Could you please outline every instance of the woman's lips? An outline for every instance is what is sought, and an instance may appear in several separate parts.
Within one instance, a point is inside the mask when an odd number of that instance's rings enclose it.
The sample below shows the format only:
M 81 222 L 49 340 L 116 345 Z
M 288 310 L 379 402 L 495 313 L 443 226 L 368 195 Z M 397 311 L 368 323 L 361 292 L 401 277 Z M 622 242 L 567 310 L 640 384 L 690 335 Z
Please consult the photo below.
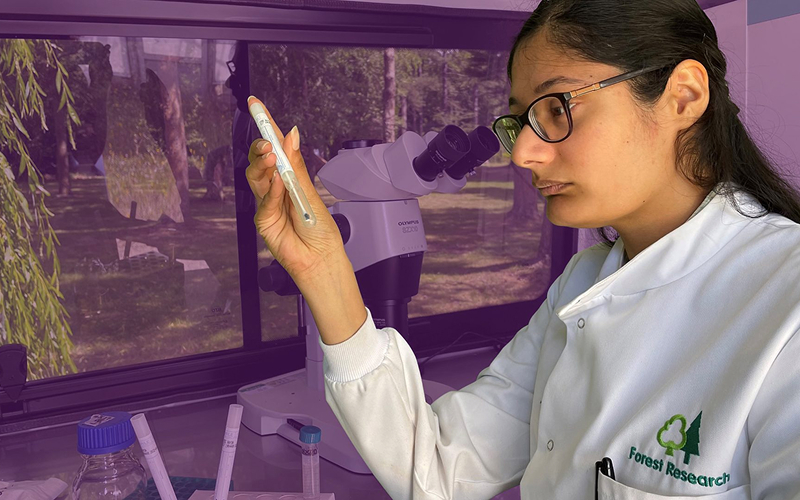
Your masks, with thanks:
M 572 184 L 566 183 L 568 184 L 561 184 L 555 185 L 540 189 L 541 194 L 545 196 L 549 196 L 551 195 L 558 194 L 571 185 Z

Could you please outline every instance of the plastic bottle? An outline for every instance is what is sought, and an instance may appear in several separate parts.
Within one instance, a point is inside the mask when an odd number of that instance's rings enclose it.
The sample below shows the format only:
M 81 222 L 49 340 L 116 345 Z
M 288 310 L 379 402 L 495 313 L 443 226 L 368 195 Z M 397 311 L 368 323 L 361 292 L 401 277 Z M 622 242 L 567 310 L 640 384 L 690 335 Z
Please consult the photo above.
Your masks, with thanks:
M 321 429 L 315 426 L 303 426 L 300 431 L 300 440 L 302 443 L 302 463 L 303 485 L 303 499 L 318 499 L 320 495 L 320 484 L 318 444 L 321 438 Z
M 130 421 L 131 415 L 125 412 L 104 412 L 84 419 L 78 425 L 78 451 L 83 458 L 83 463 L 77 473 L 73 483 L 72 500 L 101 500 L 105 499 L 124 500 L 145 500 L 146 478 L 145 470 L 134 454 L 133 447 L 136 438 Z

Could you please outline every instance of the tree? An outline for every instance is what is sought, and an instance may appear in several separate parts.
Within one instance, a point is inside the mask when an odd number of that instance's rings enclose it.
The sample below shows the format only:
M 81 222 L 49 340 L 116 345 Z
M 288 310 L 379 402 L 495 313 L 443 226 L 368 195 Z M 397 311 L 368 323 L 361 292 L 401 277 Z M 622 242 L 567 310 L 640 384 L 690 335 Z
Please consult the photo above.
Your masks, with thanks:
M 384 51 L 384 80 L 383 101 L 384 107 L 384 142 L 393 142 L 396 140 L 395 121 L 396 95 L 396 81 L 395 76 L 396 72 L 395 65 L 395 48 L 386 48 Z
M 170 167 L 180 199 L 180 209 L 186 223 L 191 222 L 189 187 L 187 145 L 178 68 L 178 56 L 164 56 L 158 61 L 157 71 L 147 70 L 147 80 L 140 89 L 140 97 L 145 107 L 145 111 L 152 136 L 164 153 Z
M 686 443 L 681 450 L 684 452 L 684 464 L 689 464 L 691 455 L 695 455 L 699 456 L 699 431 L 701 422 L 702 410 L 692 423 L 686 433 Z
M 59 243 L 48 218 L 53 215 L 45 206 L 45 199 L 49 194 L 23 140 L 32 138 L 24 124 L 38 119 L 41 129 L 46 130 L 44 91 L 37 81 L 45 71 L 53 69 L 56 89 L 61 98 L 57 110 L 65 109 L 66 133 L 73 150 L 75 146 L 72 124 L 81 125 L 73 106 L 74 100 L 67 83 L 68 73 L 56 53 L 61 49 L 48 40 L 0 39 L 0 154 L 0 284 L 0 337 L 3 343 L 21 343 L 28 347 L 28 366 L 33 379 L 66 374 L 77 370 L 70 356 L 71 333 L 59 286 L 60 267 L 55 246 Z M 46 66 L 35 62 L 37 49 L 46 53 Z M 27 186 L 16 181 L 23 174 L 27 175 Z M 16 174 L 8 158 L 18 161 Z M 45 272 L 45 266 L 52 266 L 52 273 Z

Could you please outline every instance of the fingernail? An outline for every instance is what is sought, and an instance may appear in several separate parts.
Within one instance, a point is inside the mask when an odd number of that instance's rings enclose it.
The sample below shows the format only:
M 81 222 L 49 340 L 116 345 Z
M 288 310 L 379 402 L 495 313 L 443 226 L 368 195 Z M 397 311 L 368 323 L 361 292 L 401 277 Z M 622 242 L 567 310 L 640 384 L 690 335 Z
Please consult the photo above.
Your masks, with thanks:
M 294 126 L 290 133 L 292 137 L 293 141 L 292 146 L 295 151 L 299 151 L 300 144 L 299 132 L 297 126 Z
M 275 170 L 272 177 L 271 182 L 274 182 L 278 173 L 278 172 L 279 171 Z
M 265 140 L 261 140 L 257 143 L 257 147 L 256 145 L 258 151 L 263 151 L 268 143 L 269 142 Z

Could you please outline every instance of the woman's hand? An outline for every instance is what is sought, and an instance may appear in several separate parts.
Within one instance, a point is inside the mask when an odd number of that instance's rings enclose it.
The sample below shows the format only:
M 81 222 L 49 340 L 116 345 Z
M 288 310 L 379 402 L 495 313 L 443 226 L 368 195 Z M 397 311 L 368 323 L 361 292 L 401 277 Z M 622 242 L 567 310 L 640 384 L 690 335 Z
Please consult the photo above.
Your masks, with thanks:
M 246 170 L 246 177 L 257 202 L 257 211 L 254 219 L 256 227 L 272 254 L 296 282 L 307 281 L 326 265 L 326 261 L 333 257 L 340 258 L 345 255 L 341 236 L 337 226 L 318 194 L 309 177 L 305 163 L 299 150 L 299 133 L 296 126 L 286 138 L 264 107 L 301 186 L 317 219 L 316 225 L 312 227 L 305 226 L 294 208 L 290 197 L 276 168 L 276 156 L 270 143 L 262 138 L 251 143 L 248 159 L 250 163 Z M 250 102 L 259 100 L 251 96 Z

